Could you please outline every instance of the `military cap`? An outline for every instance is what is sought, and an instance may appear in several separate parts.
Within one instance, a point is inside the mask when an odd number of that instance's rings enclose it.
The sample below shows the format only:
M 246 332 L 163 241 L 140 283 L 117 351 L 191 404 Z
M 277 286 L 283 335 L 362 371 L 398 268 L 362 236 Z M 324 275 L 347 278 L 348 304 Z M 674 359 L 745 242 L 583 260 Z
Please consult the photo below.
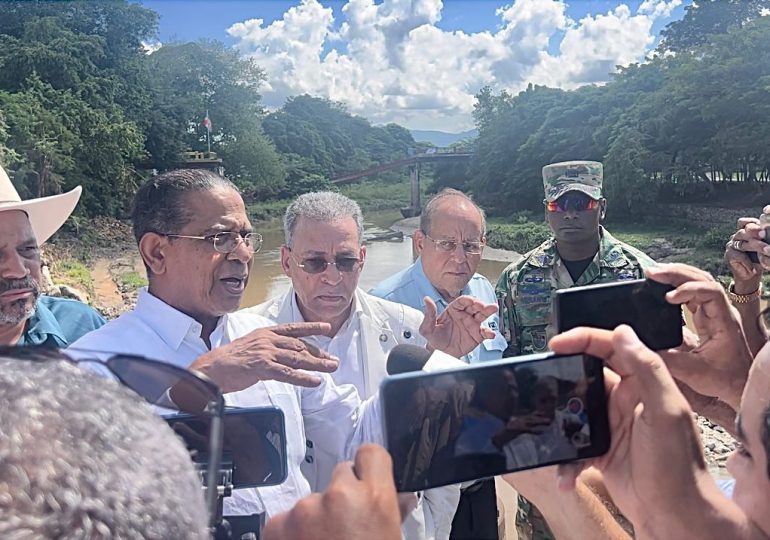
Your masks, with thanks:
M 580 191 L 596 200 L 602 198 L 603 163 L 592 161 L 569 161 L 546 165 L 542 170 L 545 197 L 548 202 L 555 201 L 565 193 L 569 191 Z

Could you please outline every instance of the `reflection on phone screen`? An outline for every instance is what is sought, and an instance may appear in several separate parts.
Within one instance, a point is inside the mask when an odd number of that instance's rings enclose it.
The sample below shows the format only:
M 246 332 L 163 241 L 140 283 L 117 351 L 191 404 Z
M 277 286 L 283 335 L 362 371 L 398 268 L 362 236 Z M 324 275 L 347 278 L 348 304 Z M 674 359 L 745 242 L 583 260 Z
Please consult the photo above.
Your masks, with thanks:
M 388 447 L 394 459 L 396 480 L 400 489 L 415 490 L 549 464 L 600 454 L 606 436 L 606 411 L 600 361 L 581 356 L 554 357 L 548 360 L 479 367 L 450 374 L 436 373 L 414 379 L 407 384 L 392 384 L 384 386 Z M 592 441 L 592 427 L 605 430 L 601 440 Z

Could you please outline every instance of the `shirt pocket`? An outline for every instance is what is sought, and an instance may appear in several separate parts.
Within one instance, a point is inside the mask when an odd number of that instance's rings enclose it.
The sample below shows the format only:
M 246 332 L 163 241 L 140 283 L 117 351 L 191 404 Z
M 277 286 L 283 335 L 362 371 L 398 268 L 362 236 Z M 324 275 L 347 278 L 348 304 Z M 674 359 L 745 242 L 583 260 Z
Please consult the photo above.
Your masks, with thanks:
M 502 358 L 504 352 L 508 345 L 507 340 L 497 331 L 494 338 L 485 340 L 482 343 L 480 351 L 481 353 L 481 360 L 489 360 Z

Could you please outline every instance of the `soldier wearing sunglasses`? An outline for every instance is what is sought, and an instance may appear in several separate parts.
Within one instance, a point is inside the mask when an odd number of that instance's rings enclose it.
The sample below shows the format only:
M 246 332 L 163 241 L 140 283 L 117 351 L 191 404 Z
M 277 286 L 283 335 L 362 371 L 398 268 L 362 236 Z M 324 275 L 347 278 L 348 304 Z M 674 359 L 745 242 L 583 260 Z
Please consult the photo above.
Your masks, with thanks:
M 642 252 L 616 239 L 600 224 L 606 212 L 607 202 L 602 196 L 603 168 L 602 163 L 591 161 L 571 161 L 546 165 L 542 171 L 545 195 L 545 219 L 553 233 L 552 237 L 504 270 L 497 283 L 496 293 L 500 310 L 500 326 L 508 344 L 505 356 L 511 356 L 545 351 L 554 331 L 551 308 L 551 298 L 555 290 L 577 286 L 643 278 L 644 268 L 654 265 L 654 261 Z M 517 519 L 521 536 L 539 539 L 552 537 L 540 515 L 525 504 Z
M 393 347 L 403 343 L 434 347 L 459 358 L 476 348 L 481 341 L 495 335 L 490 328 L 481 326 L 483 321 L 496 312 L 496 305 L 491 301 L 487 303 L 466 296 L 457 298 L 438 314 L 435 302 L 426 307 L 425 316 L 418 310 L 370 295 L 357 286 L 366 258 L 366 248 L 363 244 L 363 217 L 358 203 L 337 193 L 319 192 L 301 195 L 289 206 L 284 217 L 285 244 L 281 249 L 281 262 L 284 273 L 291 279 L 292 286 L 287 293 L 246 311 L 264 316 L 279 324 L 307 321 L 327 321 L 333 329 L 325 336 L 311 337 L 313 345 L 340 358 L 340 367 L 331 375 L 337 384 L 353 384 L 363 400 L 375 394 L 386 374 L 386 359 Z M 458 488 L 450 486 L 427 491 L 405 523 L 403 531 L 406 539 L 447 537 L 459 495 Z M 337 458 L 311 439 L 308 456 L 303 470 L 316 491 L 326 489 Z

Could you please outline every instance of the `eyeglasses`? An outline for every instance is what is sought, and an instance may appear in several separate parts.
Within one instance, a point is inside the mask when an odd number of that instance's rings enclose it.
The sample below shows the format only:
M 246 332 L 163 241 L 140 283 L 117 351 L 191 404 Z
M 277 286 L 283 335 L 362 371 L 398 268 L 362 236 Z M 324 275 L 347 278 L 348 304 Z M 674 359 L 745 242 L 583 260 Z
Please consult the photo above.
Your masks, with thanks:
M 340 273 L 349 273 L 358 269 L 362 261 L 358 258 L 345 256 L 336 257 L 334 261 L 328 261 L 324 258 L 320 257 L 316 257 L 306 258 L 299 261 L 295 261 L 298 267 L 302 268 L 306 273 L 313 274 L 318 274 L 322 273 L 327 269 L 329 265 L 334 265 Z
M 139 356 L 116 354 L 103 361 L 93 357 L 74 357 L 54 348 L 34 346 L 16 347 L 0 347 L 0 356 L 13 359 L 33 361 L 65 361 L 75 364 L 83 364 L 104 375 L 104 367 L 123 384 L 153 405 L 178 412 L 211 418 L 211 434 L 208 444 L 209 453 L 206 474 L 206 501 L 212 526 L 216 522 L 218 510 L 218 477 L 222 456 L 224 399 L 217 385 L 203 374 Z M 98 351 L 83 351 L 70 348 L 71 353 L 100 355 L 105 354 Z
M 450 253 L 455 251 L 458 245 L 462 243 L 463 251 L 469 255 L 476 255 L 482 253 L 485 243 L 483 240 L 479 241 L 464 241 L 460 242 L 450 239 L 435 239 L 423 232 L 424 236 L 434 243 L 434 244 L 439 251 Z
M 548 212 L 560 213 L 567 212 L 571 207 L 574 211 L 579 212 L 596 209 L 599 205 L 599 201 L 591 198 L 586 195 L 578 194 L 567 194 L 554 201 L 543 200 Z
M 263 239 L 261 235 L 253 232 L 244 234 L 237 232 L 221 232 L 215 234 L 203 236 L 196 236 L 175 234 L 163 233 L 157 233 L 164 236 L 174 238 L 181 238 L 201 240 L 212 241 L 216 251 L 223 254 L 229 254 L 236 250 L 242 241 L 250 252 L 255 253 L 259 251 L 262 245 Z

